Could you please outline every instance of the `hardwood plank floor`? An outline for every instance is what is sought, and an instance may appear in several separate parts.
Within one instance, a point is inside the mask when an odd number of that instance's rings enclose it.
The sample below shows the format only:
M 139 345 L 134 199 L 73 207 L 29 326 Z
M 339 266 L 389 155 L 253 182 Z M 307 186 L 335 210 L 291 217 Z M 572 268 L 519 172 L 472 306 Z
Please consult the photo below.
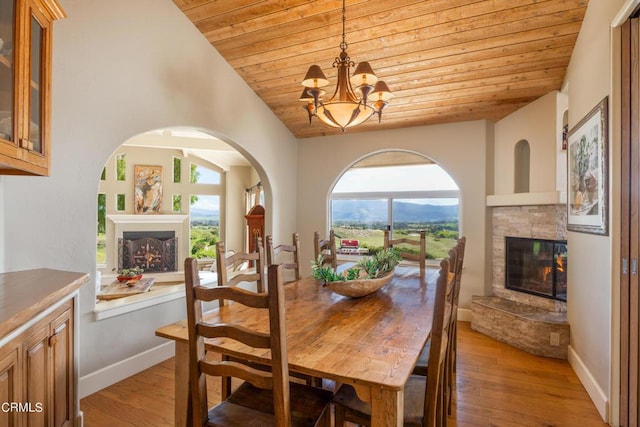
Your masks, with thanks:
M 460 322 L 458 340 L 458 368 L 455 401 L 448 425 L 452 427 L 474 427 L 478 426 L 505 427 L 537 426 L 552 427 L 602 427 L 607 425 L 601 419 L 589 397 L 567 361 L 534 356 L 471 330 L 469 322 Z M 172 358 L 164 362 L 102 390 L 81 400 L 81 409 L 84 413 L 85 427 L 141 426 L 168 427 L 173 425 L 173 410 L 174 364 Z M 210 383 L 211 399 L 219 399 L 219 384 Z

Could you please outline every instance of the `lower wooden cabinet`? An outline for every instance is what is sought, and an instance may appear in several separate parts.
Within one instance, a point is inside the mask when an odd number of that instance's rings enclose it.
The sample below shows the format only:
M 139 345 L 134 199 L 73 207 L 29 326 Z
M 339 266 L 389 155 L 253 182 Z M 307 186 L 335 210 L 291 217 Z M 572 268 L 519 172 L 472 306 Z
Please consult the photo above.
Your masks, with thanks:
M 0 408 L 0 426 L 55 427 L 69 427 L 73 425 L 73 418 L 76 411 L 75 405 L 73 345 L 73 300 L 70 300 L 28 329 L 14 340 L 0 350 L 0 393 L 0 402 L 7 402 L 15 407 Z
M 0 426 L 15 427 L 19 426 L 19 413 L 10 411 L 6 405 L 12 402 L 18 402 L 22 400 L 22 391 L 20 369 L 18 365 L 19 357 L 19 348 L 14 345 L 9 345 L 0 349 L 0 404 L 5 405 L 0 410 Z

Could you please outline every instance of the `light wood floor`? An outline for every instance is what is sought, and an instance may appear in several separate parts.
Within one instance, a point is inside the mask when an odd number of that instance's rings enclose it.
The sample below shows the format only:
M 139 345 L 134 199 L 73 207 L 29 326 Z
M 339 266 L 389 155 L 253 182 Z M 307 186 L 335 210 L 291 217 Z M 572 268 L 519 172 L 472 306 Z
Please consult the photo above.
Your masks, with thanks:
M 452 427 L 493 426 L 596 427 L 605 426 L 589 397 L 567 361 L 551 359 L 534 356 L 471 330 L 469 323 L 461 322 L 459 326 L 458 347 L 459 351 L 456 400 L 448 425 Z M 173 358 L 166 361 L 81 400 L 81 409 L 84 413 L 86 427 L 141 426 L 168 427 L 173 425 L 173 406 L 174 368 Z M 218 385 L 212 385 L 211 390 L 215 395 L 219 390 Z M 211 398 L 219 399 L 219 393 Z

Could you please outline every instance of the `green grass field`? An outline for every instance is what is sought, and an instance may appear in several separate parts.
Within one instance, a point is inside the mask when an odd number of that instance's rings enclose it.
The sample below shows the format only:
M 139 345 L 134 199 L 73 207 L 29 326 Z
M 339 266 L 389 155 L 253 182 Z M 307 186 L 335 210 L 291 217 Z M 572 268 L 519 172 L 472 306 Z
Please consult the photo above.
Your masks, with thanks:
M 383 247 L 384 233 L 382 230 L 370 229 L 361 229 L 338 227 L 333 227 L 337 240 L 337 245 L 339 248 L 339 239 L 350 239 L 359 240 L 360 247 L 365 247 L 374 251 Z M 448 251 L 455 246 L 456 242 L 455 238 L 437 238 L 431 234 L 427 234 L 426 239 L 426 243 L 427 259 L 439 259 L 448 256 Z M 406 230 L 394 230 L 394 238 L 396 239 L 405 237 L 419 239 L 418 233 L 411 233 Z

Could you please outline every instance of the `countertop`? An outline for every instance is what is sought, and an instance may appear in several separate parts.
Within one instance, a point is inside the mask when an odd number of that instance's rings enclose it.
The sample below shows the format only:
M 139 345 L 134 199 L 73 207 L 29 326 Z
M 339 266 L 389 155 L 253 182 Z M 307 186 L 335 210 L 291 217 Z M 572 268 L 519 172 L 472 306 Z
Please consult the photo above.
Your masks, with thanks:
M 88 281 L 89 275 L 85 273 L 74 272 L 51 269 L 34 269 L 23 271 L 0 273 L 0 338 L 6 335 L 55 303 L 71 294 Z

